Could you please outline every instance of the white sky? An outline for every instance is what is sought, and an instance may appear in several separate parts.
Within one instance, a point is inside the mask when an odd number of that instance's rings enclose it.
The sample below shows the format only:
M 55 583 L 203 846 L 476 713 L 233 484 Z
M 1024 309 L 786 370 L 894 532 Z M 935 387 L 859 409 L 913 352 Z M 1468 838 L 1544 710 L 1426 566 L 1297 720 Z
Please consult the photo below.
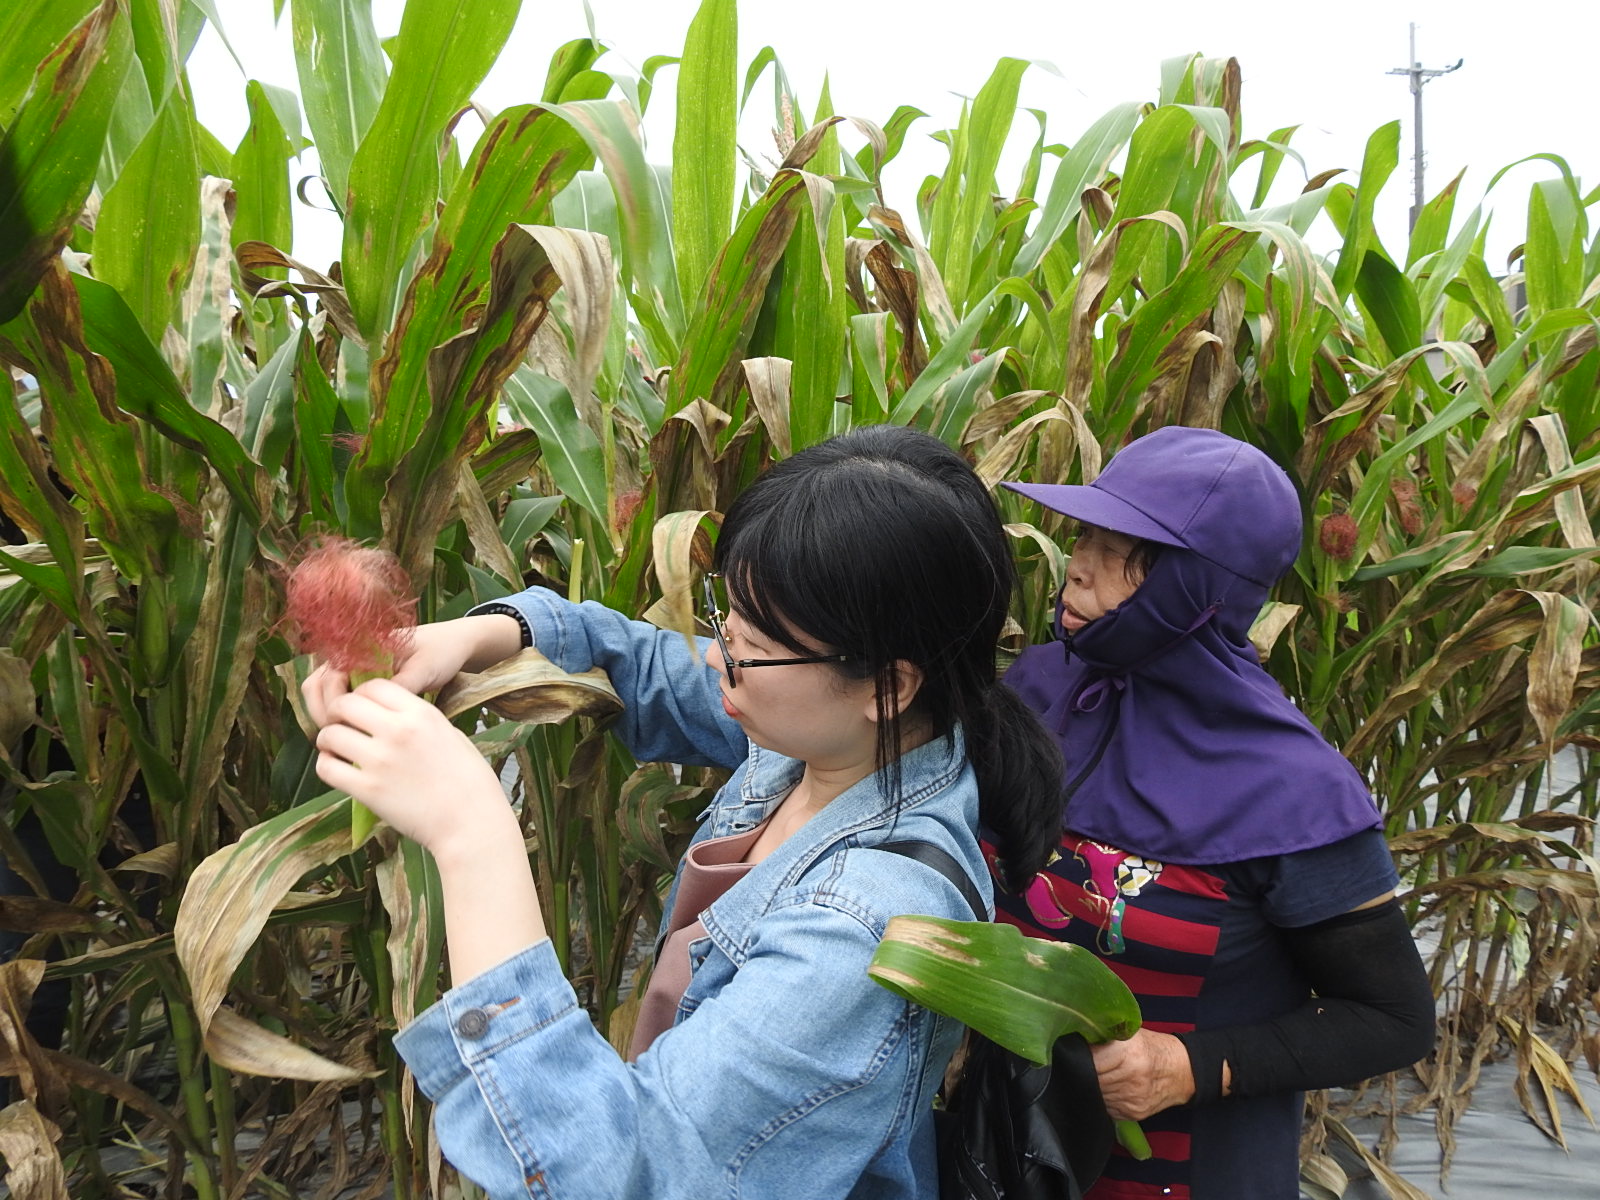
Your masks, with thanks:
M 1467 167 L 1456 219 L 1472 209 L 1498 168 L 1535 152 L 1561 153 L 1589 188 L 1600 180 L 1592 54 L 1600 36 L 1600 4 L 1589 0 L 1522 0 L 1515 4 L 1465 0 L 1350 0 L 1335 4 L 1250 0 L 1204 6 L 1189 0 L 1053 0 L 811 0 L 804 4 L 746 0 L 740 5 L 740 71 L 763 45 L 773 45 L 805 107 L 813 110 L 826 71 L 837 112 L 885 121 L 899 104 L 913 104 L 931 115 L 913 126 L 904 151 L 885 176 L 888 202 L 911 216 L 921 177 L 942 170 L 944 149 L 927 135 L 956 123 L 961 95 L 974 96 L 1003 54 L 1050 62 L 1061 74 L 1032 69 L 1023 78 L 1022 105 L 1047 110 L 1049 139 L 1070 144 L 1093 119 L 1120 101 L 1155 99 L 1162 60 L 1196 51 L 1241 60 L 1244 137 L 1263 137 L 1280 126 L 1301 124 L 1293 142 L 1312 173 L 1335 167 L 1359 168 L 1366 139 L 1384 121 L 1402 119 L 1402 162 L 1385 189 L 1378 221 L 1391 254 L 1402 255 L 1411 193 L 1412 105 L 1406 79 L 1385 73 L 1407 65 L 1408 21 L 1418 23 L 1418 59 L 1426 69 L 1466 64 L 1424 88 L 1428 193 Z M 475 98 L 492 110 L 537 99 L 551 51 L 588 31 L 582 0 L 525 0 L 513 37 Z M 597 35 L 613 49 L 598 65 L 634 69 L 654 54 L 678 54 L 698 0 L 591 0 Z M 217 0 L 230 39 L 252 77 L 298 91 L 287 12 L 274 30 L 269 0 Z M 208 28 L 189 63 L 198 110 L 212 131 L 231 147 L 245 130 L 244 78 Z M 1527 190 L 1557 171 L 1540 161 L 1513 170 L 1488 198 L 1497 213 L 1490 237 L 1490 269 L 1501 270 L 1507 250 L 1521 242 Z M 332 218 L 297 211 L 295 255 L 319 267 L 338 255 Z M 667 161 L 676 70 L 662 69 L 646 123 L 652 159 Z M 741 138 L 754 153 L 770 153 L 771 74 L 754 93 Z M 1001 191 L 1014 190 L 1022 149 L 1036 134 L 1034 119 L 1020 113 L 1001 173 Z M 397 32 L 404 0 L 373 0 L 379 36 Z M 1298 166 L 1288 162 L 1279 186 L 1299 190 Z M 1237 191 L 1253 186 L 1254 167 L 1242 171 Z M 858 135 L 843 126 L 847 148 Z

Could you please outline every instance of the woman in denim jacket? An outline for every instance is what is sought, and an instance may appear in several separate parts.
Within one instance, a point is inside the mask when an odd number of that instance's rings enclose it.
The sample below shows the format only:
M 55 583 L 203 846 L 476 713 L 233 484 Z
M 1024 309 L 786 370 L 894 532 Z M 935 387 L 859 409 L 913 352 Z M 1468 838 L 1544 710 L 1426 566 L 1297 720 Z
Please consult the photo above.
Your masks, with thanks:
M 964 459 L 926 434 L 884 425 L 837 437 L 773 467 L 729 508 L 715 555 L 727 600 L 707 589 L 713 634 L 691 653 L 683 638 L 538 588 L 418 632 L 395 677 L 358 686 L 324 666 L 305 685 L 309 708 L 321 727 L 317 773 L 433 852 L 442 881 L 453 988 L 395 1042 L 432 1100 L 443 1153 L 493 1196 L 601 1200 L 742 1197 L 758 1200 L 930 1200 L 938 1194 L 930 1106 L 960 1028 L 874 985 L 865 970 L 890 917 L 910 913 L 969 918 L 962 894 L 936 870 L 876 847 L 889 841 L 929 841 L 955 857 L 987 894 L 987 873 L 974 831 L 979 818 L 1002 839 L 1009 877 L 1031 879 L 1056 836 L 1060 754 L 1014 695 L 996 683 L 994 654 L 1014 583 L 1008 545 L 991 499 Z M 603 667 L 626 706 L 616 730 L 638 759 L 733 767 L 680 867 L 663 925 L 667 939 L 646 1004 L 665 1002 L 659 1035 L 631 1062 L 618 1057 L 580 1008 L 548 940 L 516 819 L 494 774 L 465 737 L 419 697 L 464 669 L 479 670 L 532 644 L 569 672 Z M 674 912 L 678 893 L 702 895 L 700 869 L 738 879 L 700 912 Z

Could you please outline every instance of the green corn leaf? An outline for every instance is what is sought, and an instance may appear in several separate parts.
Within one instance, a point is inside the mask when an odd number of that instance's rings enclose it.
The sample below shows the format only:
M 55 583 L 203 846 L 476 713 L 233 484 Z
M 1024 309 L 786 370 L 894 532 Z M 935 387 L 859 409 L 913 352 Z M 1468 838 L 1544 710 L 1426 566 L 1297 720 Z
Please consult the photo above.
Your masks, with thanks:
M 1030 63 L 1017 58 L 1002 58 L 962 119 L 950 146 L 950 163 L 939 187 L 929 239 L 936 252 L 935 262 L 958 312 L 966 309 L 973 259 L 978 247 L 988 241 L 995 219 L 992 197 L 996 189 L 996 169 L 1016 112 L 1021 77 Z M 984 291 L 991 284 L 982 280 Z
M 684 336 L 681 355 L 669 379 L 667 414 L 675 413 L 697 398 L 719 406 L 738 387 L 742 349 L 747 343 L 774 267 L 788 246 L 806 190 L 802 171 L 780 169 L 764 196 L 744 213 L 712 270 L 703 301 Z
M 608 521 L 607 500 L 608 494 L 603 449 L 596 435 L 578 418 L 571 396 L 562 384 L 525 366 L 519 368 L 504 385 L 505 418 L 534 430 L 538 434 L 544 466 L 563 495 L 577 504 L 603 524 Z
M 91 349 L 107 358 L 116 372 L 118 406 L 151 422 L 166 438 L 203 456 L 238 505 L 264 536 L 272 537 L 269 519 L 273 483 L 249 456 L 236 437 L 215 420 L 197 411 L 189 402 L 178 381 L 120 294 L 108 285 L 86 276 L 74 275 L 70 278 L 82 308 L 85 337 Z
M 509 34 L 521 0 L 412 0 L 404 9 L 392 73 L 373 121 L 351 159 L 342 262 L 346 289 L 358 327 L 370 342 L 387 328 L 395 308 L 402 272 L 417 240 L 431 222 L 441 187 L 439 153 L 447 124 L 487 73 Z
M 1530 194 L 1528 213 L 1528 237 L 1523 252 L 1529 310 L 1536 317 L 1553 310 L 1576 305 L 1584 289 L 1584 247 L 1587 236 L 1587 220 L 1575 188 L 1568 179 L 1536 182 Z
M 622 272 L 632 299 L 635 314 L 656 345 L 651 346 L 656 362 L 676 356 L 685 326 L 684 304 L 676 276 L 670 233 L 671 202 L 662 175 L 645 161 L 637 111 L 625 103 L 609 100 L 591 100 L 549 106 L 550 110 L 570 123 L 598 159 L 613 190 L 620 234 Z
M 1112 160 L 1128 143 L 1140 119 L 1141 105 L 1127 102 L 1114 108 L 1093 123 L 1070 148 L 1057 167 L 1046 199 L 1040 211 L 1037 227 L 1018 252 L 1010 268 L 1011 275 L 1029 276 L 1037 269 L 1047 253 L 1078 217 L 1085 188 L 1100 182 Z
M 992 290 L 988 295 L 975 302 L 959 325 L 953 330 L 916 379 L 895 404 L 890 419 L 894 424 L 911 423 L 948 381 L 971 365 L 969 356 L 975 337 L 994 304 L 998 293 Z
M 8 166 L 0 181 L 0 323 L 18 314 L 48 263 L 64 246 L 89 193 L 118 93 L 132 62 L 132 35 L 114 0 L 105 0 L 55 45 L 33 73 L 31 64 L 19 64 L 33 76 L 20 107 L 0 136 L 0 159 Z
M 1382 358 L 1391 359 L 1420 346 L 1423 339 L 1421 307 L 1411 281 L 1385 256 L 1368 252 L 1356 277 L 1355 293 L 1360 306 L 1369 319 L 1369 337 L 1375 333 L 1380 340 L 1373 343 L 1384 351 Z
M 1366 253 L 1377 246 L 1373 215 L 1378 194 L 1398 164 L 1399 154 L 1400 122 L 1394 121 L 1381 126 L 1368 140 L 1362 164 L 1359 187 L 1356 192 L 1355 201 L 1343 226 L 1343 241 L 1338 263 L 1333 276 L 1334 291 L 1341 300 L 1350 295 Z
M 507 109 L 490 123 L 439 216 L 430 252 L 411 280 L 383 354 L 374 363 L 370 379 L 374 416 L 347 493 L 357 528 L 368 535 L 377 533 L 378 511 L 387 485 L 402 457 L 413 449 L 432 412 L 429 357 L 437 347 L 469 330 L 475 312 L 489 297 L 492 252 L 512 224 L 543 225 L 555 197 L 590 160 L 587 148 L 568 123 L 533 105 Z M 595 289 L 582 280 L 573 279 L 573 296 L 589 297 Z
M 384 92 L 387 70 L 371 16 L 370 0 L 293 0 L 292 29 L 301 97 L 329 196 L 340 211 L 345 211 L 350 165 L 377 112 Z
M 90 350 L 84 339 L 83 316 L 78 296 L 59 261 L 51 266 L 20 324 L 27 327 L 15 335 L 36 370 L 42 392 L 50 399 L 42 410 L 41 432 L 51 448 L 54 467 L 86 507 L 91 532 L 102 541 L 121 569 L 136 580 L 160 569 L 166 542 L 177 526 L 172 501 L 147 489 L 144 450 L 131 419 L 115 407 L 115 376 L 104 359 Z
M 151 340 L 159 344 L 176 313 L 176 300 L 184 288 L 200 237 L 199 167 L 194 122 L 186 94 L 176 89 L 171 92 L 152 125 L 103 200 L 94 235 L 94 265 L 97 278 L 111 285 L 125 298 Z
M 679 69 L 672 171 L 672 239 L 679 286 L 685 311 L 692 307 L 732 226 L 736 131 L 737 19 L 735 0 L 703 0 L 689 28 Z
M 14 0 L 0 8 L 0 128 L 9 127 L 25 94 L 31 85 L 37 69 L 97 5 L 95 0 Z
M 1054 1043 L 1064 1034 L 1080 1033 L 1092 1044 L 1129 1037 L 1141 1027 L 1138 1004 L 1126 985 L 1091 952 L 1071 943 L 1025 937 L 1016 927 L 1002 923 L 957 921 L 921 916 L 905 916 L 892 919 L 869 967 L 869 975 L 889 991 L 962 1022 L 999 1045 L 1037 1064 L 1048 1063 Z
M 251 123 L 233 156 L 231 176 L 236 198 L 230 241 L 235 246 L 244 241 L 264 241 L 287 254 L 292 253 L 292 233 L 288 165 L 295 148 L 279 117 L 278 111 L 261 83 L 252 79 L 245 88 Z

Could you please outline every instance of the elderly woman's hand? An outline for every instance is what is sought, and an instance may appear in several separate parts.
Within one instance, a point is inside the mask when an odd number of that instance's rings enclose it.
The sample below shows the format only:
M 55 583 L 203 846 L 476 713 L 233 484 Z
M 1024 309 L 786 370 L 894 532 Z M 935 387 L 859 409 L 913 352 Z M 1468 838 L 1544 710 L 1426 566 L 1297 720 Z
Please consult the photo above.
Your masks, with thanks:
M 1183 1044 L 1173 1035 L 1142 1029 L 1126 1040 L 1109 1042 L 1091 1047 L 1106 1109 L 1114 1120 L 1139 1120 L 1193 1098 L 1195 1086 L 1187 1052 Z

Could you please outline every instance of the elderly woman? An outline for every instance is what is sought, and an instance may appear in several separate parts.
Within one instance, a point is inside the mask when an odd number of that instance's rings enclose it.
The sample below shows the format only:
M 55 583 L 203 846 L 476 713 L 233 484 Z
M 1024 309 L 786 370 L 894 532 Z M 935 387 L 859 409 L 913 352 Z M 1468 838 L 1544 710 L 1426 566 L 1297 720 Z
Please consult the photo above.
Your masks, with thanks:
M 1215 431 L 1174 427 L 1159 430 L 1124 447 L 1091 486 L 1009 483 L 1012 489 L 1081 523 L 1057 606 L 1056 642 L 1027 649 L 1005 677 L 1060 740 L 1066 780 L 1059 853 L 1021 898 L 998 897 L 999 917 L 1036 936 L 1070 940 L 1093 951 L 1127 982 L 1140 1001 L 1145 1026 L 1136 1036 L 1095 1049 L 1102 1092 L 1112 1116 L 1142 1120 L 1155 1154 L 1145 1162 L 1115 1155 L 1089 1200 L 1295 1198 L 1303 1089 L 1349 1083 L 1414 1062 L 1432 1047 L 1434 1012 L 1431 990 L 1394 891 L 1398 883 L 1377 810 L 1359 774 L 1319 733 L 1262 668 L 1247 635 L 1272 586 L 1295 559 L 1303 535 L 1300 502 L 1287 476 L 1259 450 Z

